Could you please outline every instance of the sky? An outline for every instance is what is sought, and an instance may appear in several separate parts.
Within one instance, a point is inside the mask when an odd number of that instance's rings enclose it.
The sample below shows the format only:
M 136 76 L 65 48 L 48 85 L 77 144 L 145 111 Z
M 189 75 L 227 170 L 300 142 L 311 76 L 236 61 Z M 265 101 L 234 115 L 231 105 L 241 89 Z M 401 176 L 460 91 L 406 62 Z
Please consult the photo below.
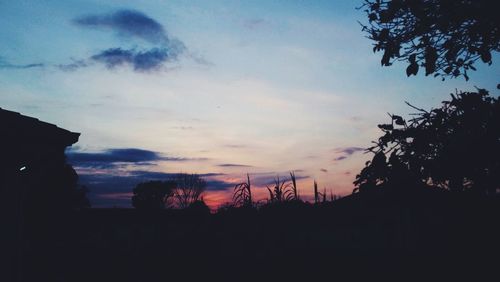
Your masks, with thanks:
M 366 23 L 366 14 L 356 9 L 363 1 L 136 1 L 17 0 L 0 2 L 0 107 L 42 120 L 81 134 L 79 142 L 67 150 L 68 161 L 75 167 L 82 183 L 89 188 L 92 207 L 130 207 L 133 186 L 142 181 L 167 178 L 178 172 L 200 174 L 209 184 L 203 199 L 213 208 L 231 200 L 233 187 L 249 173 L 257 200 L 267 198 L 265 185 L 271 185 L 276 176 L 286 180 L 291 170 L 296 172 L 300 194 L 307 200 L 312 198 L 314 179 L 327 194 L 346 195 L 352 192 L 354 179 L 371 155 L 363 151 L 381 134 L 376 125 L 390 121 L 387 112 L 406 116 L 413 111 L 404 102 L 428 109 L 437 107 L 457 90 L 472 91 L 477 87 L 489 89 L 493 95 L 498 96 L 498 54 L 494 54 L 492 67 L 480 63 L 468 82 L 462 78 L 445 80 L 419 75 L 408 78 L 405 73 L 406 63 L 381 68 L 381 53 L 372 53 L 372 43 L 361 30 L 360 22 Z

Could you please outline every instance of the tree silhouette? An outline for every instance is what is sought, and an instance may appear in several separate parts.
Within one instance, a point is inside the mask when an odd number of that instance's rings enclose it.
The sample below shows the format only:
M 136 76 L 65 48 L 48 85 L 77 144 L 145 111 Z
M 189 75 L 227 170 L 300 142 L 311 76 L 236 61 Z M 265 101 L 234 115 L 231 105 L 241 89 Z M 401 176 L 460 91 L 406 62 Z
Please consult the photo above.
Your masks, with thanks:
M 176 186 L 174 190 L 173 196 L 176 203 L 179 208 L 187 208 L 192 204 L 200 200 L 201 195 L 205 191 L 206 187 L 206 181 L 196 174 L 179 174 L 172 179 L 175 182 Z
M 168 198 L 172 196 L 173 191 L 176 186 L 176 182 L 168 180 L 170 181 L 151 181 L 140 183 L 133 189 L 132 205 L 136 208 L 141 209 L 160 209 L 165 208 Z
M 389 66 L 395 61 L 407 61 L 409 65 L 406 70 L 408 76 L 417 74 L 419 67 L 424 67 L 426 75 L 433 74 L 442 78 L 463 76 L 468 81 L 467 70 L 475 70 L 474 63 L 480 59 L 485 63 L 492 64 L 492 51 L 500 51 L 500 18 L 498 14 L 498 2 L 488 0 L 367 0 L 360 8 L 366 12 L 369 20 L 369 25 L 363 25 L 363 30 L 367 32 L 369 38 L 375 41 L 373 51 L 383 51 L 381 62 L 382 66 Z
M 368 149 L 375 154 L 372 160 L 368 162 L 356 179 L 354 184 L 358 187 L 354 190 L 365 191 L 378 186 L 405 187 L 413 187 L 417 185 L 432 185 L 455 191 L 469 190 L 484 194 L 495 194 L 500 185 L 500 103 L 498 99 L 490 96 L 486 90 L 478 88 L 478 92 L 461 92 L 452 96 L 451 101 L 444 101 L 441 108 L 428 111 L 411 106 L 417 111 L 412 119 L 405 121 L 401 116 L 391 115 L 391 123 L 378 125 L 384 134 L 376 141 L 374 146 Z

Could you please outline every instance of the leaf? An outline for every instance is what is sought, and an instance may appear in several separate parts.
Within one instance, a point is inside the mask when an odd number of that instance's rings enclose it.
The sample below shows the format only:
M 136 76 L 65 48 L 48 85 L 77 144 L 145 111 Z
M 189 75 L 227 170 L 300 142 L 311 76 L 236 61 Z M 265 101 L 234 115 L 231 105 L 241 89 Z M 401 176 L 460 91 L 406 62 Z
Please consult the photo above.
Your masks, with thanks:
M 415 63 L 416 61 L 416 54 L 411 54 L 413 55 L 410 55 L 409 59 L 410 63 Z
M 389 59 L 390 61 L 390 51 L 387 49 L 385 49 L 383 56 L 381 60 L 381 65 L 384 66 L 390 66 Z
M 416 75 L 418 73 L 418 69 L 419 67 L 417 63 L 414 62 L 412 63 L 407 67 L 406 72 L 407 76 L 409 77 L 411 75 Z
M 392 118 L 397 125 L 404 125 L 405 123 L 404 124 L 404 120 L 401 116 L 395 115 L 393 115 Z
M 481 60 L 485 63 L 489 63 L 490 62 L 492 57 L 491 58 L 491 53 L 487 50 L 484 50 L 480 51 Z
M 386 41 L 389 36 L 389 29 L 385 28 L 383 29 L 382 29 L 379 35 L 379 37 L 380 41 Z
M 430 47 L 426 49 L 425 60 L 425 64 L 426 76 L 433 73 L 434 72 L 436 67 L 436 63 L 437 55 L 435 49 L 431 47 Z
M 383 130 L 393 130 L 393 125 L 391 124 L 379 124 L 378 127 Z

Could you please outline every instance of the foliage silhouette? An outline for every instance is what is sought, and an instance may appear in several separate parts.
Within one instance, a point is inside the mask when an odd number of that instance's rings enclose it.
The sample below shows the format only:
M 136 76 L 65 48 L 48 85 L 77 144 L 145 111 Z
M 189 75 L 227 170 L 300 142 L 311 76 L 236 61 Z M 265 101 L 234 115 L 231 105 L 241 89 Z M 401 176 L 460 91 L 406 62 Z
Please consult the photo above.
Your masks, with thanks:
M 442 107 L 428 111 L 409 105 L 417 111 L 411 119 L 406 122 L 401 116 L 391 115 L 391 123 L 378 125 L 384 134 L 376 141 L 374 146 L 368 149 L 375 154 L 372 160 L 368 162 L 356 179 L 354 183 L 357 187 L 355 191 L 366 191 L 378 186 L 409 187 L 428 185 L 435 186 L 453 191 L 461 191 L 468 190 L 483 194 L 493 195 L 500 186 L 500 101 L 496 98 L 490 96 L 486 90 L 480 89 L 476 92 L 462 92 L 455 94 L 451 94 L 451 100 L 442 102 Z
M 320 194 L 322 193 L 318 192 L 318 186 L 316 181 L 315 179 L 313 184 L 314 188 L 314 203 L 317 204 L 320 202 Z
M 272 187 L 266 186 L 267 189 L 269 193 L 270 198 L 269 201 L 271 203 L 280 203 L 282 202 L 294 200 L 294 195 L 293 191 L 292 184 L 285 180 L 280 180 L 279 176 L 277 176 L 274 180 L 274 187 Z
M 200 200 L 201 195 L 202 195 L 206 188 L 206 181 L 197 174 L 189 174 L 181 173 L 176 176 L 172 179 L 176 184 L 173 195 L 173 199 L 175 200 L 175 203 L 178 208 L 188 208 L 192 204 Z
M 500 52 L 500 17 L 498 17 L 498 7 L 496 1 L 482 0 L 366 0 L 360 8 L 365 10 L 369 20 L 369 25 L 363 25 L 363 30 L 368 33 L 368 38 L 375 41 L 373 51 L 383 51 L 381 62 L 382 66 L 389 66 L 395 61 L 407 61 L 409 65 L 406 70 L 408 76 L 417 74 L 419 67 L 424 67 L 426 75 L 441 76 L 443 80 L 447 77 L 456 77 L 463 75 L 465 79 L 469 80 L 467 70 L 476 70 L 474 65 L 479 59 L 483 62 L 492 65 L 492 51 Z
M 233 200 L 233 204 L 238 207 L 244 207 L 248 206 L 249 207 L 253 205 L 251 190 L 251 184 L 249 176 L 249 174 L 247 174 L 247 180 L 248 181 L 237 184 L 234 189 Z
M 291 187 L 293 198 L 293 200 L 300 200 L 299 194 L 298 192 L 298 188 L 296 183 L 296 179 L 295 172 L 291 171 L 290 174 L 291 183 Z
M 151 181 L 140 183 L 133 189 L 132 205 L 136 208 L 141 209 L 160 209 L 165 208 L 168 199 L 172 196 L 173 192 L 176 187 L 176 182 L 169 180 L 171 181 Z

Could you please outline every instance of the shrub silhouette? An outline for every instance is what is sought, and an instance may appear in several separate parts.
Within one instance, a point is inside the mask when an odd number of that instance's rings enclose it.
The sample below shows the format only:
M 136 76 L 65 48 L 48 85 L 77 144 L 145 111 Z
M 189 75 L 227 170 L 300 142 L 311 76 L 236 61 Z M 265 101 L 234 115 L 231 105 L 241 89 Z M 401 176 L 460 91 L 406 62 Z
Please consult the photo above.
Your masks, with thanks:
M 363 30 L 367 32 L 369 38 L 375 41 L 373 51 L 383 51 L 381 62 L 382 66 L 390 66 L 395 60 L 406 61 L 410 64 L 406 70 L 408 76 L 417 74 L 419 67 L 424 67 L 426 75 L 441 76 L 443 80 L 447 77 L 457 77 L 461 75 L 468 81 L 467 70 L 476 70 L 474 64 L 479 59 L 485 63 L 492 64 L 492 51 L 500 52 L 500 19 L 498 15 L 498 2 L 487 0 L 461 1 L 451 0 L 410 1 L 392 0 L 367 0 L 360 8 L 365 10 L 369 20 L 369 25 L 364 25 Z
M 132 205 L 136 208 L 141 209 L 160 209 L 165 208 L 168 199 L 171 197 L 175 187 L 176 187 L 176 183 L 173 181 L 150 181 L 146 182 L 140 183 L 133 189 Z
M 367 149 L 375 154 L 372 160 L 368 162 L 356 179 L 354 183 L 359 191 L 385 185 L 406 187 L 418 185 L 431 185 L 454 191 L 472 190 L 482 194 L 495 194 L 500 185 L 500 103 L 498 98 L 490 97 L 487 91 L 479 88 L 477 92 L 461 92 L 451 96 L 451 101 L 444 101 L 441 108 L 428 111 L 411 106 L 417 111 L 412 119 L 405 121 L 401 116 L 391 115 L 391 123 L 378 125 L 384 134 L 376 141 L 374 146 Z

